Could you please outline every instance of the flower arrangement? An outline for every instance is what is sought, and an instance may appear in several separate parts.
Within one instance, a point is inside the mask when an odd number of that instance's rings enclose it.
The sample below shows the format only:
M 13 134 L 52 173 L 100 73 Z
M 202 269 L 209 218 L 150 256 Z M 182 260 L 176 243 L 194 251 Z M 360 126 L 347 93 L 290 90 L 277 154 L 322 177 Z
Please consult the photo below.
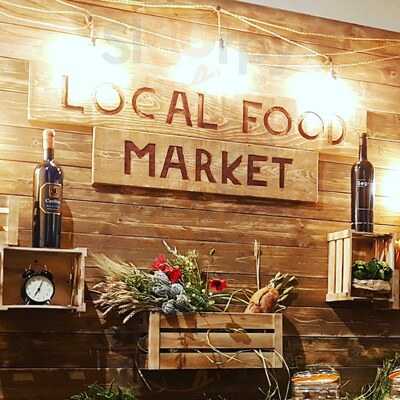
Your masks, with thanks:
M 171 248 L 167 243 L 163 242 L 168 252 L 168 257 L 163 254 L 158 256 L 151 265 L 152 271 L 150 272 L 139 269 L 133 264 L 114 261 L 103 255 L 96 257 L 97 262 L 107 275 L 105 280 L 95 286 L 94 290 L 100 295 L 96 303 L 106 314 L 115 311 L 124 316 L 124 324 L 140 311 L 160 311 L 166 314 L 173 314 L 179 312 L 195 312 L 220 311 L 227 307 L 232 302 L 247 304 L 246 293 L 240 290 L 227 292 L 227 282 L 222 279 L 203 279 L 198 263 L 198 253 L 194 250 L 184 254 L 179 253 L 176 248 Z

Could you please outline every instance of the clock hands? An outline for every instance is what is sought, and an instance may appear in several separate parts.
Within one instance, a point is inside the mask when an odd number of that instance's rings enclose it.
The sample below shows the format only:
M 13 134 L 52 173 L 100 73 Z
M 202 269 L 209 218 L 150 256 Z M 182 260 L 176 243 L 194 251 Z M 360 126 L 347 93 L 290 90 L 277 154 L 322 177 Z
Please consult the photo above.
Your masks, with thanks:
M 42 281 L 39 286 L 35 293 L 35 296 L 39 293 L 43 284 L 43 281 Z

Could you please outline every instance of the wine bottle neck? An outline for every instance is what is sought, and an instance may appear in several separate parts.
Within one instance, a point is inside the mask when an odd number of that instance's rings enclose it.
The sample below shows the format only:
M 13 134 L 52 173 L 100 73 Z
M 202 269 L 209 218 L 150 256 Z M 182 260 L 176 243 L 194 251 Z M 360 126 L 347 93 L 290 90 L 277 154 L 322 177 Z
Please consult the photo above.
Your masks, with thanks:
M 43 157 L 45 161 L 50 161 L 54 160 L 54 148 L 45 148 L 44 151 Z
M 360 138 L 359 151 L 359 160 L 367 160 L 367 137 L 366 135 L 362 135 Z
M 50 161 L 54 159 L 54 145 L 55 131 L 52 129 L 45 129 L 43 132 L 43 142 L 44 160 L 48 160 Z

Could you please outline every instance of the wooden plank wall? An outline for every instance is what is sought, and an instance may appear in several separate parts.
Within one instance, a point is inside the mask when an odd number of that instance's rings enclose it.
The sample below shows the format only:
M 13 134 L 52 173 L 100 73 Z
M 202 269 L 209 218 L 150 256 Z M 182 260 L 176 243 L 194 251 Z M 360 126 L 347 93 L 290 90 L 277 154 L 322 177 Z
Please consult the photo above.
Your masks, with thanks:
M 262 282 L 278 271 L 296 274 L 299 282 L 297 295 L 284 315 L 285 358 L 292 368 L 303 368 L 305 364 L 327 363 L 340 369 L 349 390 L 357 390 L 370 379 L 383 358 L 400 350 L 400 320 L 398 312 L 373 310 L 370 306 L 332 307 L 324 302 L 327 286 L 327 233 L 347 227 L 349 222 L 349 172 L 356 155 L 354 150 L 320 155 L 319 203 L 314 204 L 248 199 L 200 194 L 124 188 L 96 189 L 91 186 L 91 134 L 88 128 L 59 126 L 56 142 L 57 157 L 65 170 L 64 244 L 89 248 L 91 253 L 101 252 L 146 266 L 162 249 L 161 238 L 182 249 L 198 248 L 202 263 L 212 274 L 225 276 L 232 286 L 251 287 L 255 286 L 253 240 L 262 242 Z M 124 383 L 131 381 L 134 374 L 136 322 L 121 329 L 114 321 L 104 321 L 94 308 L 90 291 L 87 291 L 88 312 L 79 316 L 60 313 L 34 312 L 8 312 L 0 314 L 0 399 L 63 399 L 89 383 L 115 380 Z M 46 125 L 29 122 L 27 118 L 28 60 L 42 59 L 44 44 L 62 35 L 62 29 L 42 29 L 0 16 L 0 200 L 15 194 L 21 202 L 20 231 L 21 244 L 28 245 L 30 240 L 32 171 L 41 154 L 41 129 Z M 373 138 L 370 142 L 370 158 L 377 167 L 377 200 L 376 213 L 377 231 L 400 231 L 400 208 L 395 198 L 400 156 L 400 65 L 396 60 L 338 71 L 358 94 L 360 105 L 368 114 L 368 129 Z M 156 390 L 171 389 L 145 395 L 150 399 L 204 399 L 203 393 L 223 393 L 227 399 L 243 398 L 258 399 L 257 386 L 266 382 L 262 372 L 178 373 L 147 375 Z M 178 37 L 214 37 L 215 16 L 208 12 L 178 11 L 158 10 L 132 12 L 132 7 L 93 0 L 74 1 L 101 14 L 154 30 L 159 26 Z M 337 35 L 400 37 L 392 33 L 271 9 L 245 5 L 238 2 L 224 0 L 219 3 L 229 10 L 299 29 Z M 268 35 L 261 35 L 230 19 L 223 18 L 226 38 L 254 51 L 293 52 L 298 50 Z M 360 48 L 364 44 L 347 40 L 292 36 L 297 40 L 307 43 L 322 51 L 338 52 Z M 279 82 L 296 71 L 289 68 L 266 68 L 258 70 L 260 91 L 279 86 Z M 337 59 L 344 62 L 379 58 L 398 53 L 397 47 Z M 53 1 L 18 0 L 18 4 L 55 9 L 64 8 Z M 100 275 L 90 256 L 88 262 L 88 288 Z M 112 29 L 99 23 L 98 32 L 127 36 L 125 29 L 116 27 Z M 166 68 L 177 61 L 163 55 L 160 61 Z M 7 10 L 18 15 L 30 16 L 28 11 Z M 141 39 L 155 42 L 156 38 L 142 34 Z M 207 255 L 211 247 L 217 249 L 214 256 Z M 69 18 L 57 17 L 70 23 Z

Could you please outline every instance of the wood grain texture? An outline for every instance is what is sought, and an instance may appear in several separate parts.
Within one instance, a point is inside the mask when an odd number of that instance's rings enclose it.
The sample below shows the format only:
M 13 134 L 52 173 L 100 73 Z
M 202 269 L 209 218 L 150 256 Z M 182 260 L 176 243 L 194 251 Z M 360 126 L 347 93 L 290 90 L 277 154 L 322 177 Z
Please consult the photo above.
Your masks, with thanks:
M 202 140 L 124 130 L 95 128 L 93 142 L 93 155 L 92 184 L 102 184 L 145 187 L 211 193 L 227 194 L 240 196 L 270 198 L 316 202 L 318 187 L 318 153 L 264 146 L 247 145 L 209 140 Z
M 115 95 L 119 96 L 117 102 L 113 101 L 108 111 L 99 106 L 99 101 L 103 80 L 95 86 L 82 89 L 82 85 L 74 83 L 74 74 L 68 75 L 68 80 L 50 65 L 39 61 L 30 61 L 30 67 L 28 120 L 36 122 L 63 124 L 134 129 L 142 132 L 168 134 L 252 143 L 265 144 L 331 152 L 338 146 L 342 150 L 354 149 L 357 143 L 357 134 L 366 130 L 366 112 L 364 108 L 356 109 L 353 114 L 344 120 L 343 140 L 337 146 L 330 143 L 328 132 L 329 120 L 315 110 L 322 122 L 312 129 L 305 127 L 310 124 L 310 115 L 301 110 L 295 99 L 279 80 L 274 81 L 274 90 L 280 95 L 272 97 L 263 95 L 253 89 L 235 97 L 202 93 L 201 89 L 195 90 L 189 85 L 166 79 L 167 70 L 160 69 L 156 74 L 144 64 L 129 64 L 125 66 L 128 76 L 123 86 L 108 80 L 104 81 Z M 336 127 L 332 136 L 336 139 L 341 137 L 341 129 Z M 305 121 L 304 133 L 300 135 L 302 119 Z M 144 88 L 148 90 L 137 98 L 138 91 Z M 275 106 L 285 111 L 273 112 L 268 116 Z M 210 121 L 205 126 L 203 119 Z M 211 122 L 214 128 L 207 128 Z M 202 113 L 198 113 L 201 104 Z M 73 101 L 69 98 L 82 99 Z M 67 89 L 69 94 L 65 95 Z
M 292 68 L 273 68 L 253 66 L 248 100 L 264 102 L 262 110 L 254 110 L 257 120 L 248 136 L 240 134 L 241 122 L 237 117 L 230 126 L 226 119 L 242 114 L 236 104 L 221 117 L 223 140 L 278 146 L 320 149 L 318 204 L 199 193 L 189 193 L 164 190 L 107 186 L 95 189 L 91 184 L 91 128 L 78 125 L 66 125 L 64 118 L 51 126 L 57 128 L 56 155 L 66 175 L 63 238 L 65 246 L 89 247 L 85 297 L 89 309 L 78 317 L 67 313 L 16 310 L 0 314 L 1 382 L 0 399 L 64 399 L 94 381 L 132 383 L 135 355 L 134 344 L 143 331 L 142 323 L 136 319 L 123 328 L 117 315 L 107 320 L 95 309 L 92 301 L 97 297 L 89 290 L 103 275 L 91 254 L 103 253 L 145 267 L 150 265 L 154 256 L 164 251 L 161 238 L 183 250 L 199 248 L 201 264 L 211 277 L 226 278 L 232 288 L 247 287 L 255 290 L 255 261 L 253 255 L 253 242 L 256 238 L 262 242 L 261 279 L 264 285 L 278 270 L 298 275 L 297 291 L 283 317 L 284 355 L 293 371 L 318 362 L 334 365 L 340 370 L 349 390 L 354 392 L 373 378 L 377 366 L 399 348 L 400 327 L 398 313 L 380 309 L 380 304 L 346 304 L 330 307 L 325 301 L 328 284 L 328 260 L 327 233 L 349 228 L 350 185 L 349 174 L 351 164 L 356 160 L 356 129 L 369 127 L 369 157 L 376 168 L 377 197 L 375 213 L 378 232 L 400 232 L 399 195 L 394 184 L 398 179 L 399 154 L 400 76 L 398 62 L 394 62 L 336 70 L 358 97 L 359 110 L 349 127 L 348 140 L 337 146 L 327 145 L 326 137 L 308 143 L 295 133 L 282 137 L 264 134 L 262 118 L 268 104 L 264 99 L 290 98 L 290 87 L 284 83 L 298 71 Z M 47 44 L 71 39 L 71 35 L 63 32 L 61 22 L 77 26 L 81 19 L 48 15 L 48 21 L 57 21 L 61 27 L 54 30 L 23 26 L 4 17 L 0 17 L 0 204 L 5 207 L 9 195 L 16 195 L 21 205 L 19 241 L 23 245 L 29 245 L 31 233 L 31 188 L 33 166 L 41 157 L 41 129 L 49 126 L 48 122 L 28 121 L 28 61 L 47 62 Z M 201 379 L 196 372 L 145 375 L 156 389 L 158 383 L 169 388 L 160 394 L 141 390 L 141 398 L 169 400 L 183 398 L 182 390 L 192 389 L 183 395 L 186 400 L 198 400 L 202 393 L 223 394 L 229 400 L 260 398 L 257 387 L 265 381 L 265 375 L 250 371 L 211 373 Z M 96 12 L 151 30 L 156 26 L 178 38 L 215 39 L 215 14 L 189 11 L 136 9 L 132 6 L 96 0 L 73 1 Z M 338 35 L 400 37 L 396 34 L 292 13 L 225 0 L 217 3 L 231 10 L 294 28 Z M 297 52 L 294 48 L 271 36 L 260 34 L 227 18 L 223 18 L 224 38 L 233 45 L 254 52 Z M 142 49 L 140 56 L 141 66 L 158 81 L 177 61 L 171 54 L 154 49 Z M 317 37 L 291 37 L 325 52 L 361 49 L 366 43 L 338 39 L 330 41 Z M 115 45 L 119 40 L 132 39 L 132 32 L 97 21 L 96 26 L 99 47 L 107 41 Z M 140 118 L 144 131 L 162 134 L 171 134 L 164 122 L 172 87 L 166 85 L 165 93 L 156 99 L 165 103 L 159 125 Z M 398 47 L 353 54 L 352 61 L 370 60 L 398 54 Z M 21 4 L 52 9 L 65 9 L 61 5 L 35 0 L 17 0 Z M 162 48 L 175 45 L 145 34 L 139 38 Z M 184 118 L 177 115 L 174 121 L 182 135 L 188 133 Z M 196 126 L 197 98 L 194 90 L 189 101 Z M 145 112 L 159 112 L 158 104 L 141 104 Z M 206 118 L 218 103 L 210 103 L 206 95 Z M 349 62 L 343 57 L 336 57 L 335 62 Z M 21 10 L 21 16 L 38 16 Z M 208 255 L 211 248 L 217 250 L 213 256 Z M 133 94 L 128 84 L 128 100 Z M 138 56 L 132 49 L 125 54 Z M 191 136 L 199 136 L 198 132 L 190 131 Z M 130 119 L 123 114 L 122 123 Z
M 144 367 L 151 370 L 180 369 L 225 369 L 240 368 L 245 369 L 264 368 L 264 363 L 273 368 L 282 368 L 282 361 L 279 357 L 282 351 L 282 315 L 264 314 L 250 314 L 230 312 L 181 314 L 175 316 L 150 313 L 149 320 L 149 329 L 148 350 Z M 217 349 L 221 352 L 206 352 L 211 348 Z M 247 332 L 248 328 L 252 332 Z

